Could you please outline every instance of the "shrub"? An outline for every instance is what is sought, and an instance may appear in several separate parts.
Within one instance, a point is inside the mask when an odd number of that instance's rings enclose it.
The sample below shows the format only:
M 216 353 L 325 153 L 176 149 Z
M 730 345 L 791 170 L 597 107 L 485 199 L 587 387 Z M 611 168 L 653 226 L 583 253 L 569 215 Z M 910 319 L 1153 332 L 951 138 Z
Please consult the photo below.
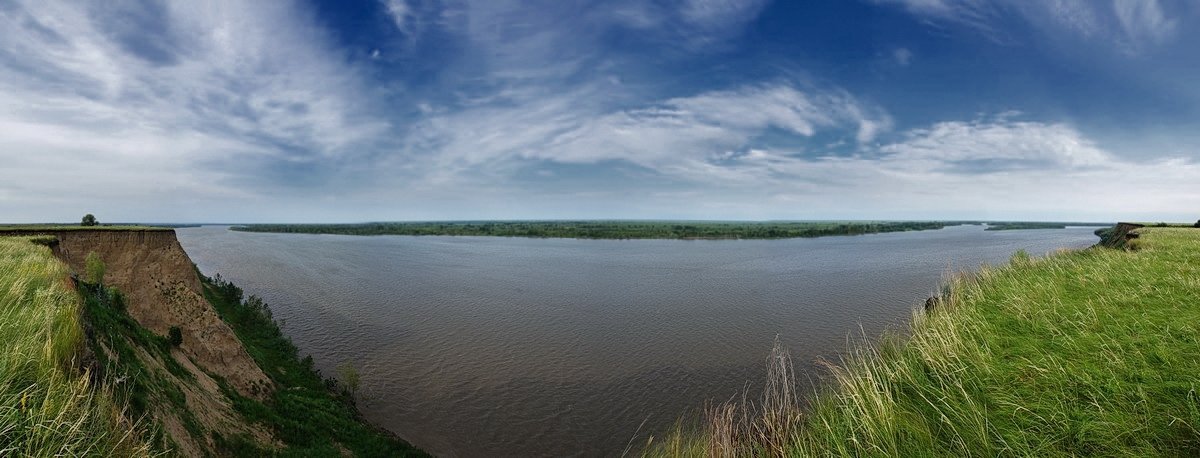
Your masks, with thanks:
M 360 374 L 354 366 L 351 363 L 347 362 L 339 366 L 337 370 L 341 384 L 351 397 L 355 396 L 360 386 L 361 380 Z
M 85 260 L 86 276 L 86 281 L 93 284 L 102 284 L 106 269 L 106 268 L 104 263 L 96 252 L 93 251 L 88 254 Z
M 118 311 L 125 311 L 125 302 L 124 295 L 118 290 L 114 288 L 107 288 L 108 296 L 108 305 Z
M 183 340 L 181 329 L 177 326 L 170 326 L 168 333 L 168 339 L 170 343 L 173 347 L 178 347 L 182 344 Z
M 99 225 L 99 224 L 95 216 L 91 214 L 86 214 L 81 221 L 81 225 L 86 227 L 95 226 Z

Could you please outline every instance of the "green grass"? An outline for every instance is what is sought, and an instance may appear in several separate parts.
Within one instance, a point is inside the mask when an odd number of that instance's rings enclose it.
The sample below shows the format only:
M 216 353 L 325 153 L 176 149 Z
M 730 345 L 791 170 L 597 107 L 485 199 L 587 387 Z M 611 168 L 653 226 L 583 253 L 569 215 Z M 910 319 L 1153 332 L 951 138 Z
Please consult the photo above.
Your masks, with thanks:
M 80 352 L 85 340 L 80 313 L 80 299 L 70 287 L 67 267 L 54 258 L 47 247 L 33 243 L 33 237 L 0 237 L 0 456 L 38 456 L 145 455 L 151 450 L 136 431 L 136 425 L 129 423 L 109 390 L 93 383 L 90 374 L 78 368 Z
M 357 235 L 427 235 L 605 239 L 772 239 L 847 235 L 939 229 L 962 222 L 847 221 L 795 222 L 726 222 L 704 221 L 461 221 L 457 222 L 391 222 L 352 224 L 260 224 L 232 227 L 235 231 Z
M 301 359 L 295 346 L 280 330 L 273 318 L 269 307 L 254 295 L 244 299 L 242 289 L 218 277 L 208 278 L 202 276 L 206 298 L 213 304 L 218 313 L 232 328 L 256 362 L 276 383 L 278 388 L 268 400 L 261 402 L 239 396 L 237 392 L 226 387 L 224 391 L 234 402 L 234 408 L 251 421 L 269 427 L 287 447 L 277 454 L 284 456 L 338 456 L 345 450 L 356 456 L 400 457 L 405 456 L 428 456 L 421 451 L 385 432 L 372 427 L 359 417 L 351 395 L 332 379 L 325 379 L 313 369 L 313 360 L 308 357 Z M 245 438 L 221 438 L 226 454 L 241 456 L 262 456 L 264 451 Z
M 110 225 L 88 226 L 61 224 L 34 224 L 20 225 L 0 224 L 0 235 L 9 232 L 23 233 L 45 231 L 50 232 L 67 231 L 169 231 L 173 228 L 152 226 L 128 225 Z
M 1019 252 L 1009 265 L 959 277 L 947 286 L 941 302 L 930 313 L 916 312 L 909 337 L 889 335 L 873 346 L 861 346 L 833 369 L 832 383 L 803 412 L 792 402 L 772 416 L 761 404 L 732 406 L 753 414 L 724 421 L 713 408 L 699 432 L 677 432 L 650 445 L 646 455 L 687 456 L 726 452 L 742 455 L 839 456 L 1190 456 L 1200 455 L 1200 272 L 1200 229 L 1144 228 L 1130 251 L 1098 247 L 1034 260 Z

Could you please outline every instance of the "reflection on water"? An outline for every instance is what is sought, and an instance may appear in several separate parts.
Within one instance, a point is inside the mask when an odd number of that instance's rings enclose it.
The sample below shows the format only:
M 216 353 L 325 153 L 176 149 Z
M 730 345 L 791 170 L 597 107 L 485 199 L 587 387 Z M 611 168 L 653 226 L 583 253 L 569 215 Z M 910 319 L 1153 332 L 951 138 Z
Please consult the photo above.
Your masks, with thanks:
M 706 399 L 726 400 L 762 378 L 765 358 L 777 334 L 788 345 L 805 380 L 820 375 L 812 363 L 820 358 L 834 358 L 854 335 L 878 336 L 888 326 L 902 325 L 947 272 L 1005 260 L 1018 248 L 1037 255 L 1062 247 L 1084 247 L 1096 241 L 1091 228 L 986 232 L 976 225 L 934 231 L 809 239 L 733 241 L 591 240 L 464 237 L 369 237 L 231 232 L 222 226 L 178 229 L 181 244 L 206 275 L 219 274 L 266 300 L 303 353 L 311 353 L 326 375 L 344 361 L 356 365 L 362 374 L 362 410 L 369 419 L 433 453 L 446 456 L 590 456 L 619 454 L 631 439 L 665 431 L 682 415 L 702 406 Z

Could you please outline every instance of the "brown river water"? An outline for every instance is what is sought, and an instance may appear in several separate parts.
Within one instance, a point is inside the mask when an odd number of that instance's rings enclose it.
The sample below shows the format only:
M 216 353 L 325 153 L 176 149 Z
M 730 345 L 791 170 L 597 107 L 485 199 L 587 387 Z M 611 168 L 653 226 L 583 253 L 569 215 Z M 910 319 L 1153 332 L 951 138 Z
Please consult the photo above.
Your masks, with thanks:
M 439 456 L 615 456 L 633 444 L 634 450 L 710 400 L 723 401 L 757 387 L 765 373 L 765 359 L 777 335 L 789 348 L 804 384 L 817 384 L 822 372 L 816 361 L 833 360 L 855 339 L 876 337 L 888 329 L 903 329 L 915 308 L 938 287 L 946 272 L 1004 262 L 1018 248 L 1038 256 L 1059 248 L 1082 248 L 1098 241 L 1090 229 L 986 231 L 979 225 L 930 231 L 807 239 L 722 241 L 537 239 L 477 237 L 345 236 L 232 232 L 222 225 L 176 230 L 183 246 L 205 275 L 219 274 L 269 303 L 283 329 L 326 375 L 343 362 L 353 364 L 362 375 L 360 408 L 369 420 Z

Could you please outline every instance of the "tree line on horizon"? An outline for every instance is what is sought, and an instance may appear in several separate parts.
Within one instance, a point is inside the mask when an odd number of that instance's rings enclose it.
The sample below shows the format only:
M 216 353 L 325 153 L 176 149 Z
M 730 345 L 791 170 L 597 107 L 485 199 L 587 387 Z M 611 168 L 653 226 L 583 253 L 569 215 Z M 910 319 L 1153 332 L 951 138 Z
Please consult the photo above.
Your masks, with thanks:
M 599 221 L 490 221 L 486 222 L 390 222 L 351 224 L 258 224 L 232 227 L 235 231 L 258 232 L 356 235 L 415 235 L 494 236 L 548 238 L 621 239 L 773 239 L 849 235 L 939 229 L 962 222 L 681 222 Z

